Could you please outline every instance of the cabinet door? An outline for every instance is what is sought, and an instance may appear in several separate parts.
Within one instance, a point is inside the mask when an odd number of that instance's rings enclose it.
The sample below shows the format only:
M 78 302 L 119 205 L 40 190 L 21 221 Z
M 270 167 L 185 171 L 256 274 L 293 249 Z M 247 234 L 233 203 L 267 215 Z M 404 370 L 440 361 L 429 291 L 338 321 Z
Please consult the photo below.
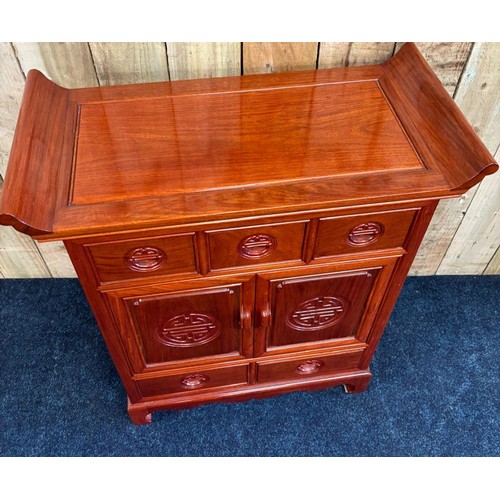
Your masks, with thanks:
M 256 308 L 258 316 L 255 344 L 255 355 L 310 348 L 325 347 L 329 344 L 337 344 L 343 341 L 352 342 L 356 340 L 364 341 L 359 334 L 361 325 L 367 315 L 368 305 L 372 311 L 376 306 L 377 300 L 370 300 L 377 285 L 385 269 L 380 266 L 368 269 L 299 276 L 259 276 L 257 283 L 257 301 Z
M 110 292 L 120 326 L 120 332 L 126 343 L 136 373 L 146 369 L 160 369 L 180 363 L 221 361 L 240 358 L 252 354 L 252 317 L 254 302 L 254 291 L 253 280 L 242 283 L 232 283 L 221 286 L 200 287 L 197 281 L 196 288 L 187 288 L 180 290 L 172 290 L 166 285 L 163 290 L 157 285 L 134 290 L 133 295 L 126 296 L 126 291 Z

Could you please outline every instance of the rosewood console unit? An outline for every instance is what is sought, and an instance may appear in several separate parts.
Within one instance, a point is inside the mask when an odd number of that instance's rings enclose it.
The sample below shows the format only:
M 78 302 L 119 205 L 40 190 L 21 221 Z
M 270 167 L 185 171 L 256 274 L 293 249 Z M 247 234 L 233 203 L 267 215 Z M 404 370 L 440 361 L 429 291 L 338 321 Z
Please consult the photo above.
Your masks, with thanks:
M 371 378 L 369 364 L 439 199 L 459 196 L 499 167 L 413 44 L 408 43 L 385 65 L 72 90 L 59 87 L 34 70 L 29 72 L 0 204 L 0 222 L 43 241 L 63 239 L 128 395 L 128 413 L 135 424 L 149 423 L 154 410 L 187 408 L 214 401 L 239 401 L 297 390 L 325 388 L 343 383 L 347 392 L 363 392 Z

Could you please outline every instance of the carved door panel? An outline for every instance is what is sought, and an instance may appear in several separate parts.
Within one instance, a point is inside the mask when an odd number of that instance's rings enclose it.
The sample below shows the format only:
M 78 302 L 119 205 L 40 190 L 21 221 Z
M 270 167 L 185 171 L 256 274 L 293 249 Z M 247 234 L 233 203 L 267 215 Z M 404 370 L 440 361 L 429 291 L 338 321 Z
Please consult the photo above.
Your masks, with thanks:
M 353 271 L 301 276 L 258 277 L 257 288 L 257 306 L 258 316 L 255 343 L 255 355 L 293 350 L 294 347 L 302 349 L 306 348 L 326 347 L 328 343 L 360 340 L 358 334 L 369 304 L 373 307 L 377 305 L 370 298 L 381 275 L 385 270 L 381 267 Z
M 146 369 L 164 368 L 166 364 L 185 363 L 191 361 L 202 363 L 238 359 L 252 354 L 252 316 L 254 304 L 254 279 L 245 282 L 199 288 L 189 288 L 169 291 L 167 285 L 164 292 L 158 292 L 159 286 L 144 287 L 140 290 L 134 290 L 133 296 L 122 296 L 126 291 L 118 291 L 112 299 L 118 312 L 118 317 L 120 332 L 127 345 L 136 373 Z

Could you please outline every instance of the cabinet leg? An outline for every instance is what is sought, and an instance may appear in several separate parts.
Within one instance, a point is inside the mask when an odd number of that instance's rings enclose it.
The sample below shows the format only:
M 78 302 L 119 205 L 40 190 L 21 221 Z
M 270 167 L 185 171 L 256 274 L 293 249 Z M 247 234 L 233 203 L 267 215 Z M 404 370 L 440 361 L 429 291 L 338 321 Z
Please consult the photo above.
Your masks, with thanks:
M 344 384 L 344 388 L 346 393 L 352 394 L 356 393 L 360 393 L 366 390 L 373 375 L 369 374 L 355 379 L 352 382 Z
M 141 407 L 134 407 L 128 400 L 128 413 L 130 418 L 135 425 L 142 425 L 151 423 L 152 419 L 151 413 L 148 409 Z

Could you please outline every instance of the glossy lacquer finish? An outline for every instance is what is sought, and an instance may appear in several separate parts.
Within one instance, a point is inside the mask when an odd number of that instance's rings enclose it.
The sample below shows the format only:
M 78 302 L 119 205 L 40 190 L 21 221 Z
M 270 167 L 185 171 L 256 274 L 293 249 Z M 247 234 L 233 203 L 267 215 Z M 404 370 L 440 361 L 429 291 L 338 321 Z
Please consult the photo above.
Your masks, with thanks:
M 267 348 L 310 342 L 320 342 L 333 339 L 355 337 L 369 293 L 377 277 L 378 270 L 371 269 L 367 271 L 352 272 L 346 274 L 322 274 L 284 279 L 271 280 L 269 292 L 271 296 L 268 300 L 274 303 L 272 323 L 269 328 L 267 343 Z
M 63 239 L 127 393 L 129 415 L 135 424 L 150 423 L 153 410 L 186 408 L 214 401 L 238 401 L 296 390 L 321 389 L 341 384 L 352 394 L 366 389 L 371 377 L 369 364 L 439 199 L 458 195 L 499 168 L 413 44 L 406 44 L 393 59 L 379 66 L 70 90 L 58 87 L 36 71 L 29 72 L 0 204 L 0 221 L 43 241 Z
M 375 80 L 327 85 L 307 85 L 293 88 L 263 89 L 257 92 L 240 92 L 146 98 L 137 98 L 132 101 L 108 101 L 101 104 L 83 104 L 80 109 L 78 145 L 74 169 L 74 182 L 70 201 L 76 205 L 140 198 L 146 193 L 157 197 L 179 193 L 202 192 L 208 190 L 287 182 L 298 180 L 335 177 L 340 175 L 424 169 Z M 100 183 L 103 175 L 121 182 Z M 345 141 L 345 130 L 350 130 L 351 140 Z

